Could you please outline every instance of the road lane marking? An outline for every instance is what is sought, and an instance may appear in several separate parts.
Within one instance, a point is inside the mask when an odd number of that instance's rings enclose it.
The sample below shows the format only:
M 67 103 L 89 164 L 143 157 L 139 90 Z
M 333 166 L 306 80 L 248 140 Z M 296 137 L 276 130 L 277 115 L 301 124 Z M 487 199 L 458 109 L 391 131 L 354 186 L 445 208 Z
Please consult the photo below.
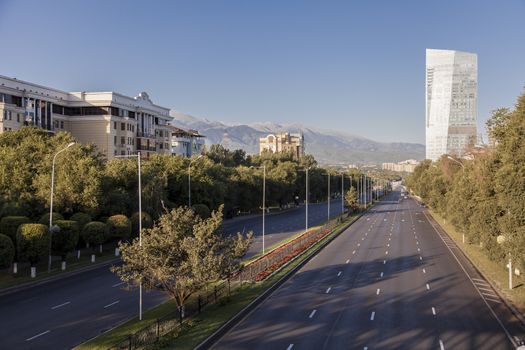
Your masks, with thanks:
M 418 252 L 420 252 L 420 248 L 417 248 Z
M 426 270 L 424 268 L 422 269 L 423 273 L 426 273 Z
M 386 250 L 385 255 L 388 255 L 388 251 L 387 252 Z
M 444 345 L 442 340 L 440 338 L 439 342 L 440 346 L 440 350 L 445 350 Z
M 70 301 L 67 301 L 67 302 L 51 307 L 51 310 L 54 310 L 66 305 L 70 304 Z
M 313 317 L 316 313 L 317 310 L 315 309 L 310 313 L 309 317 L 310 319 L 313 318 Z
M 121 301 L 119 300 L 116 301 L 105 306 L 102 308 L 107 308 L 117 304 Z
M 371 314 L 370 320 L 373 321 L 375 317 L 375 312 L 374 310 Z
M 387 244 L 387 247 L 391 246 L 389 245 L 391 244 Z
M 423 260 L 422 256 L 418 257 L 421 259 L 419 260 Z
M 287 350 L 291 350 L 293 348 L 294 344 L 293 343 L 291 344 L 287 347 Z
M 339 271 L 337 275 L 338 277 L 341 276 L 342 272 L 343 271 Z
M 329 287 L 326 291 L 325 293 L 327 294 L 331 291 L 331 287 Z
M 360 243 L 358 243 L 357 245 L 359 248 L 360 244 Z
M 384 274 L 385 273 L 381 272 L 380 277 L 382 278 Z
M 430 287 L 428 283 L 426 285 L 426 289 L 429 290 L 430 290 Z
M 355 250 L 351 253 L 354 254 L 355 254 L 356 251 Z
M 376 292 L 376 295 L 379 295 L 380 291 L 380 288 L 378 288 Z
M 384 259 L 383 264 L 386 264 L 386 260 L 385 261 Z
M 434 307 L 432 307 L 432 311 L 433 315 L 436 315 L 436 311 Z
M 115 287 L 117 287 L 126 283 L 127 282 L 122 282 L 112 285 L 113 289 Z
M 348 264 L 350 261 L 348 258 L 345 263 Z
M 498 303 L 502 303 L 500 302 L 502 301 L 491 298 L 485 296 L 485 299 L 490 301 L 493 302 Z
M 420 244 L 418 243 L 420 242 L 416 241 L 416 245 Z
M 30 341 L 35 339 L 48 333 L 50 333 L 50 330 L 46 330 L 48 331 L 43 332 L 32 337 L 26 339 L 26 341 Z

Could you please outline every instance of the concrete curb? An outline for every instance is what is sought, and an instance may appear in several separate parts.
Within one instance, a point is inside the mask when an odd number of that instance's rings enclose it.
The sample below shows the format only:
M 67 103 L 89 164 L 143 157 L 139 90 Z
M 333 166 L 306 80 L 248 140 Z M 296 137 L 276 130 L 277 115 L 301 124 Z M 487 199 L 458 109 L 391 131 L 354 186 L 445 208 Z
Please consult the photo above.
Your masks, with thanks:
M 17 292 L 25 290 L 52 282 L 63 279 L 83 273 L 89 271 L 95 270 L 102 267 L 114 264 L 116 262 L 120 261 L 120 258 L 116 258 L 104 262 L 86 266 L 72 271 L 66 272 L 49 277 L 36 281 L 32 281 L 11 287 L 0 289 L 0 296 L 3 296 Z
M 258 306 L 269 297 L 283 284 L 289 279 L 310 260 L 342 233 L 346 230 L 358 220 L 374 206 L 375 204 L 369 208 L 358 216 L 351 222 L 341 228 L 338 233 L 326 240 L 312 252 L 303 259 L 298 265 L 293 268 L 272 285 L 235 315 L 231 318 L 212 334 L 193 349 L 195 350 L 205 350 L 210 348 L 230 331 L 235 326 L 250 314 L 257 309 Z M 293 259 L 281 267 L 282 269 L 296 259 Z
M 493 289 L 506 306 L 510 309 L 511 313 L 521 322 L 524 327 L 525 325 L 525 318 L 522 314 L 512 302 L 512 301 L 508 300 L 491 281 L 472 261 L 464 250 L 454 239 L 447 231 L 447 230 L 443 228 L 430 212 L 427 209 L 426 211 L 429 215 L 442 230 L 455 244 L 460 250 L 462 255 L 465 259 L 473 268 Z

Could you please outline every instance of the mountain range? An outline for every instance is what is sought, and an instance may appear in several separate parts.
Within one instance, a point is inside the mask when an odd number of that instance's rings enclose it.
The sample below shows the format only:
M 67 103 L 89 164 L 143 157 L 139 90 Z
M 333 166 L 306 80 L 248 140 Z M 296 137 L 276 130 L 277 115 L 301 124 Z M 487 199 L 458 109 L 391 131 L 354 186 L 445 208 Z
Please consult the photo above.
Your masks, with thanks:
M 425 146 L 421 144 L 396 142 L 378 142 L 362 137 L 338 131 L 325 130 L 300 124 L 255 123 L 251 124 L 229 125 L 224 123 L 196 117 L 172 110 L 170 114 L 174 119 L 171 124 L 182 128 L 193 129 L 206 136 L 206 145 L 220 144 L 229 149 L 242 149 L 249 154 L 256 154 L 259 150 L 259 138 L 270 133 L 288 132 L 293 133 L 303 133 L 305 142 L 305 153 L 313 155 L 320 164 L 327 165 L 367 164 L 371 163 L 396 162 L 411 159 L 422 160 L 425 156 Z

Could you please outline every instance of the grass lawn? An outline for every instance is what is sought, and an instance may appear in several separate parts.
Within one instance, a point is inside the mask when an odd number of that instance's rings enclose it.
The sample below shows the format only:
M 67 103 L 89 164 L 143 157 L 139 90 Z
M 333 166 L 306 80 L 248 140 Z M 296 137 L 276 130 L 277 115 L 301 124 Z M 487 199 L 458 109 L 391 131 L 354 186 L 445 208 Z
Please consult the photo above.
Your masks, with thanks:
M 29 265 L 21 267 L 19 266 L 18 274 L 13 274 L 11 268 L 0 271 L 0 289 L 11 287 L 25 283 L 38 281 L 50 277 L 69 272 L 91 265 L 91 255 L 84 251 L 79 260 L 73 253 L 71 255 L 67 260 L 67 267 L 65 271 L 60 270 L 61 262 L 59 261 L 53 261 L 52 269 L 50 273 L 47 272 L 47 258 L 40 262 L 36 267 L 37 274 L 35 278 L 30 278 L 30 269 Z M 101 256 L 96 255 L 96 263 L 106 262 L 115 258 L 113 251 L 104 251 Z
M 192 349 L 205 339 L 257 297 L 303 260 L 326 240 L 339 233 L 340 228 L 356 218 L 353 216 L 338 227 L 330 234 L 301 254 L 300 258 L 294 260 L 270 277 L 260 283 L 246 283 L 242 287 L 232 290 L 231 296 L 223 298 L 216 303 L 204 309 L 201 314 L 187 319 L 182 329 L 161 338 L 160 342 L 151 346 L 151 349 L 171 348 L 176 349 Z M 124 339 L 131 333 L 155 321 L 155 319 L 177 310 L 174 301 L 170 301 L 144 313 L 144 320 L 140 323 L 136 318 L 75 348 L 79 350 L 105 350 L 109 347 Z
M 462 234 L 455 230 L 453 226 L 439 215 L 430 209 L 429 211 L 434 218 L 456 243 L 469 258 L 473 263 L 493 285 L 497 288 L 499 292 L 514 304 L 522 314 L 525 312 L 525 288 L 523 284 L 524 280 L 523 277 L 513 276 L 514 290 L 508 290 L 508 270 L 505 263 L 496 262 L 489 259 L 479 245 L 475 244 L 462 243 Z

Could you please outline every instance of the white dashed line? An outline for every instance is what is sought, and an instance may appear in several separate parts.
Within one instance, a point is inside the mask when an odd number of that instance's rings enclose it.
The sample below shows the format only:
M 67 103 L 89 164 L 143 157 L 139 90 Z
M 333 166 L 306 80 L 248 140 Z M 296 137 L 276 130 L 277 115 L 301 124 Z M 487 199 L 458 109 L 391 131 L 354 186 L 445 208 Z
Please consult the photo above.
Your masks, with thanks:
M 384 274 L 385 273 L 381 272 L 380 277 L 382 278 Z
M 422 256 L 418 257 L 421 259 L 419 260 L 423 260 Z
M 386 250 L 385 255 L 388 255 L 388 251 L 387 252 Z
M 380 291 L 379 287 L 376 292 L 376 295 L 379 295 Z
M 423 273 L 426 273 L 426 270 L 424 268 L 422 269 Z
M 355 250 L 351 253 L 354 254 L 355 254 L 356 251 Z
M 327 289 L 325 293 L 327 294 L 331 291 L 331 287 L 327 288 Z
M 50 332 L 50 330 L 46 330 L 48 331 L 43 332 L 32 337 L 26 339 L 26 341 L 30 341 L 46 334 Z
M 51 310 L 54 310 L 69 304 L 71 303 L 69 301 L 64 303 L 51 307 Z
M 293 348 L 294 344 L 293 343 L 291 344 L 287 347 L 287 350 L 291 350 Z
M 385 261 L 384 259 L 383 264 L 386 264 L 386 260 Z
M 127 282 L 122 282 L 112 285 L 113 289 L 115 287 L 117 287 L 126 283 Z
M 106 308 L 107 308 L 117 304 L 121 301 L 118 300 L 105 306 L 103 307 Z
M 445 350 L 445 348 L 442 340 L 440 338 L 439 342 L 440 346 L 440 350 Z
M 420 252 L 420 248 L 417 248 L 418 252 Z
M 432 307 L 432 311 L 433 315 L 436 315 L 436 311 L 434 307 Z
M 310 319 L 313 318 L 313 317 L 316 313 L 317 310 L 315 309 L 310 313 L 309 317 Z
M 429 290 L 430 290 L 430 287 L 428 283 L 426 285 L 426 289 Z
M 337 275 L 338 277 L 341 276 L 342 272 L 343 271 L 339 271 Z
M 349 260 L 350 259 L 346 260 L 346 264 L 347 264 L 351 261 Z
M 375 316 L 375 312 L 374 310 L 371 314 L 370 319 L 372 322 L 374 320 Z

